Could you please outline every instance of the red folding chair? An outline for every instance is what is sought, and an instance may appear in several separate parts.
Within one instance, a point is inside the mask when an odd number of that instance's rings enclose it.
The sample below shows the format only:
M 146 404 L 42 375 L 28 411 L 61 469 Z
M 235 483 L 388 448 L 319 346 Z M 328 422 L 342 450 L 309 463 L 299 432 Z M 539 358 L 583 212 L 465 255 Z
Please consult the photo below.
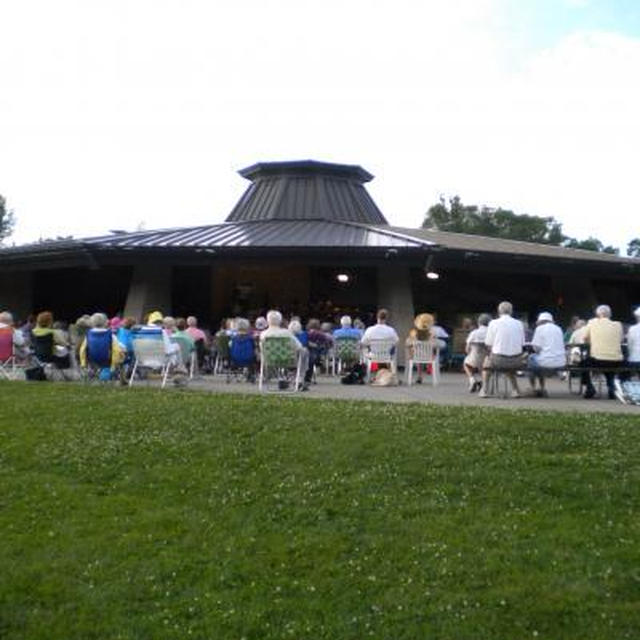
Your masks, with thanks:
M 11 380 L 15 378 L 15 358 L 13 338 L 13 328 L 5 327 L 0 329 L 0 378 Z

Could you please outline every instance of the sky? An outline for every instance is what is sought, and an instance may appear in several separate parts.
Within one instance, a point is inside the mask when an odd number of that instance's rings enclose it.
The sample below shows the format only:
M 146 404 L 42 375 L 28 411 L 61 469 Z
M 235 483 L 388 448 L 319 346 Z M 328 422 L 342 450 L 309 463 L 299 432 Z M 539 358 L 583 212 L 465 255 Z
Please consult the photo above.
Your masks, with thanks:
M 48 237 L 101 235 L 112 229 L 134 230 L 222 223 L 248 184 L 236 171 L 258 161 L 308 159 L 361 165 L 376 177 L 366 186 L 391 224 L 419 227 L 428 208 L 442 197 L 460 196 L 464 203 L 508 208 L 517 212 L 557 218 L 567 234 L 581 239 L 591 235 L 621 248 L 640 233 L 636 208 L 640 138 L 640 1 L 624 0 L 246 0 L 237 3 L 217 0 L 0 0 L 0 189 L 18 221 L 10 242 L 21 243 Z

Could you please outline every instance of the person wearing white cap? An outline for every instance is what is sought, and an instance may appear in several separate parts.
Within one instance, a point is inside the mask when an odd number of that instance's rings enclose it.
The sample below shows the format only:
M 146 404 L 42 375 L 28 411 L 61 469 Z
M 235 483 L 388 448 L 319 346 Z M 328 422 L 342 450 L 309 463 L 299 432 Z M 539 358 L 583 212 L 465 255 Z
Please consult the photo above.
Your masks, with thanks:
M 634 368 L 640 376 L 640 306 L 635 309 L 634 314 L 636 320 L 636 324 L 629 328 L 627 335 L 628 359 L 629 365 Z
M 533 394 L 539 397 L 547 397 L 544 374 L 550 370 L 561 368 L 566 365 L 566 358 L 564 340 L 562 329 L 554 323 L 552 314 L 548 312 L 541 312 L 538 316 L 534 333 L 532 338 L 531 345 L 534 351 L 528 358 L 529 380 Z M 539 383 L 539 390 L 536 391 L 536 378 Z

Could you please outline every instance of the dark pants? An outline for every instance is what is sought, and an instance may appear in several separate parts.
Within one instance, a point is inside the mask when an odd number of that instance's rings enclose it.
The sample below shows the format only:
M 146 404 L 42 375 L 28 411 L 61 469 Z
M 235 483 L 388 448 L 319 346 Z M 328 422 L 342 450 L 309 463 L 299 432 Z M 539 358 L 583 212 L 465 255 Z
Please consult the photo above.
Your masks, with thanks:
M 589 357 L 584 362 L 581 366 L 597 369 L 599 368 L 611 370 L 620 368 L 624 366 L 624 361 L 613 361 L 601 360 Z M 581 382 L 589 394 L 594 393 L 595 389 L 592 382 L 590 372 L 586 371 L 581 374 Z M 604 373 L 609 394 L 611 395 L 615 392 L 614 384 L 615 372 L 611 371 L 608 371 Z

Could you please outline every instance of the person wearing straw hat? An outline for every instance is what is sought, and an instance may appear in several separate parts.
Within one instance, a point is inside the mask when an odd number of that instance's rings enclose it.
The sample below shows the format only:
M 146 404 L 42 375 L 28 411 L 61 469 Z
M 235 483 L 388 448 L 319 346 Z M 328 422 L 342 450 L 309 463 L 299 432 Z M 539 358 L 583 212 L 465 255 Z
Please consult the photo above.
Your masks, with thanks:
M 411 358 L 413 346 L 416 341 L 426 342 L 430 341 L 435 343 L 435 337 L 433 333 L 433 328 L 435 320 L 433 315 L 428 313 L 421 313 L 416 316 L 414 320 L 414 326 L 410 331 L 405 343 L 409 356 Z M 425 365 L 417 364 L 417 376 L 416 383 L 422 384 L 422 375 Z
M 564 367 L 566 363 L 566 353 L 562 329 L 554 323 L 552 314 L 548 312 L 541 312 L 538 316 L 534 333 L 532 338 L 531 345 L 534 351 L 529 357 L 528 361 L 529 379 L 532 394 L 541 397 L 548 397 L 543 372 Z M 540 388 L 536 391 L 536 379 Z

